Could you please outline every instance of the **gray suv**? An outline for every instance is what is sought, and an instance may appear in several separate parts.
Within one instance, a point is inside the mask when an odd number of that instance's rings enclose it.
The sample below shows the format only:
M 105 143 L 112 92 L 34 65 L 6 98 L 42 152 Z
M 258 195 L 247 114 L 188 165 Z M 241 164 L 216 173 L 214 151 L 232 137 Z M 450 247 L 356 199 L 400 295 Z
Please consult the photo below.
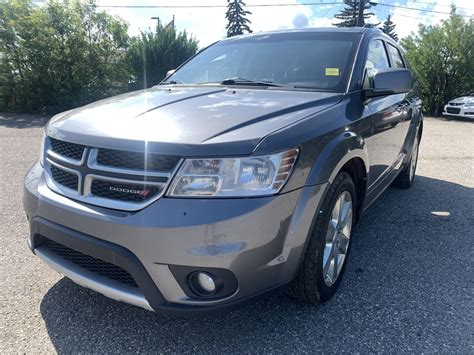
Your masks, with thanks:
M 362 213 L 392 183 L 408 189 L 414 180 L 422 125 L 418 90 L 401 50 L 395 42 L 378 30 L 369 28 L 333 29 L 326 28 L 260 33 L 222 40 L 199 52 L 155 87 L 110 98 L 56 115 L 46 126 L 40 157 L 25 177 L 24 205 L 30 226 L 29 247 L 44 262 L 77 283 L 112 298 L 151 310 L 170 312 L 204 312 L 225 308 L 281 288 L 298 298 L 313 303 L 325 302 L 331 298 L 340 284 L 349 255 L 353 230 Z

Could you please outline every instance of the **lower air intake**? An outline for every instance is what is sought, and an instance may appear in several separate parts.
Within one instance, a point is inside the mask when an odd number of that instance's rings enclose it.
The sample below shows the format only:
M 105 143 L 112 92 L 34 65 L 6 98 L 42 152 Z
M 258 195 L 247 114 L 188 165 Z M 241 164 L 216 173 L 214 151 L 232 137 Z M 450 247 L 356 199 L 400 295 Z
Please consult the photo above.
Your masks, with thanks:
M 45 237 L 44 238 L 41 246 L 46 248 L 56 254 L 82 268 L 99 275 L 134 288 L 139 288 L 132 276 L 126 271 L 115 265 L 87 255 L 58 243 Z

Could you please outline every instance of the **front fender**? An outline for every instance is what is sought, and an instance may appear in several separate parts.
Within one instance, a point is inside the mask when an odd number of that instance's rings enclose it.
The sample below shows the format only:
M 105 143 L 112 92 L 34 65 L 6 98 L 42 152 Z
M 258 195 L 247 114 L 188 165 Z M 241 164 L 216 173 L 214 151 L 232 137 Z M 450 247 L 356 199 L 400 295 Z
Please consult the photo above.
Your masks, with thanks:
M 319 154 L 308 176 L 306 185 L 314 185 L 326 182 L 332 183 L 338 173 L 345 164 L 352 159 L 359 158 L 363 161 L 366 174 L 368 174 L 369 161 L 368 158 L 367 148 L 363 137 L 351 131 L 347 131 L 340 134 L 330 141 Z

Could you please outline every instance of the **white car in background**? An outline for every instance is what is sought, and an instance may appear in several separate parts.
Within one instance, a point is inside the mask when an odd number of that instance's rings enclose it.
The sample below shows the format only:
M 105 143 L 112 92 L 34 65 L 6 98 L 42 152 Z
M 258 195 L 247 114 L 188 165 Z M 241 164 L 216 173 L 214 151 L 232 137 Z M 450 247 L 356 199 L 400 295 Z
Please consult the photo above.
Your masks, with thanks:
M 468 96 L 464 96 L 450 101 L 444 107 L 443 115 L 448 116 L 452 116 L 463 117 L 467 118 L 474 119 L 474 93 L 470 93 Z

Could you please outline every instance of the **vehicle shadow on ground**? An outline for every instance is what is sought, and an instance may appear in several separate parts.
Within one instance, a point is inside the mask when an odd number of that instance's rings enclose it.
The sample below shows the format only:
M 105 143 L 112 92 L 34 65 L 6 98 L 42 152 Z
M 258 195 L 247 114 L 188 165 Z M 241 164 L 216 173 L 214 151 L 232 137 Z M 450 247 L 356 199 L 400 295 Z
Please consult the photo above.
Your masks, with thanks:
M 467 246 L 471 245 L 472 203 L 474 196 L 472 189 L 453 183 L 419 176 L 411 190 L 389 188 L 364 215 L 353 236 L 351 256 L 341 288 L 334 299 L 323 305 L 315 306 L 301 303 L 283 295 L 277 295 L 248 304 L 231 312 L 190 318 L 169 317 L 110 300 L 94 292 L 81 288 L 64 277 L 48 291 L 41 303 L 41 313 L 53 344 L 58 352 L 210 352 L 217 353 L 225 351 L 238 352 L 335 352 L 340 350 L 359 352 L 404 351 L 434 351 L 433 344 L 439 344 L 438 349 L 468 349 L 472 340 L 468 335 L 472 319 L 472 278 L 466 280 L 465 275 L 472 266 L 471 255 Z M 447 329 L 446 324 L 458 324 Z M 447 283 L 458 286 L 442 287 Z
M 0 112 L 0 127 L 15 128 L 21 129 L 26 128 L 36 128 L 43 127 L 47 123 L 51 116 L 47 116 L 38 114 L 26 114 L 4 113 Z

